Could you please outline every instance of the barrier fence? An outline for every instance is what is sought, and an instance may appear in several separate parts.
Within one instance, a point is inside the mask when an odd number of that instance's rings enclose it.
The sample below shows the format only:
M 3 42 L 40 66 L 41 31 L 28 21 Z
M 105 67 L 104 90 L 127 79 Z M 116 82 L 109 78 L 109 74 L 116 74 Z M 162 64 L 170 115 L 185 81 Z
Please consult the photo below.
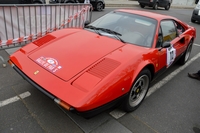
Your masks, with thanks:
M 15 5 L 0 5 L 0 50 L 16 47 L 22 46 L 49 33 L 54 31 L 57 30 L 65 28 L 74 27 L 83 28 L 85 20 L 86 21 L 91 21 L 92 12 L 91 11 L 91 7 L 93 7 L 89 4 L 67 4 L 61 3 L 63 4 L 45 4 L 43 5 L 39 4 L 23 5 L 19 4 Z M 0 59 L 4 62 L 4 60 L 0 55 Z

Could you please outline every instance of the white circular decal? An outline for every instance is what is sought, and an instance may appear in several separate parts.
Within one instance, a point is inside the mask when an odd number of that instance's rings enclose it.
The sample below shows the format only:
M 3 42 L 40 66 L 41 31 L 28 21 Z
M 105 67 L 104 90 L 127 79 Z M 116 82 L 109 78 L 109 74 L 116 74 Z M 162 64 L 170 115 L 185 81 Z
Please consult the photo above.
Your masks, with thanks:
M 50 64 L 54 64 L 56 62 L 54 60 L 50 59 L 46 61 Z

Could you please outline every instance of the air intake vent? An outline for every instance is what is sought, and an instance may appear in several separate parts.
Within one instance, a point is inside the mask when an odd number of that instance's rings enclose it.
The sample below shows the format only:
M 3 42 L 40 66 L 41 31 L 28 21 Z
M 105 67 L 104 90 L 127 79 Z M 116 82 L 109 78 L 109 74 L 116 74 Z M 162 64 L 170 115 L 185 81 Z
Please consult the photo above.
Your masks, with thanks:
M 101 79 L 105 77 L 120 65 L 120 62 L 107 58 L 106 58 L 91 68 L 88 72 L 89 73 L 97 77 L 101 78 Z
M 35 45 L 40 46 L 41 46 L 46 43 L 56 38 L 56 37 L 51 35 L 47 35 L 33 42 Z

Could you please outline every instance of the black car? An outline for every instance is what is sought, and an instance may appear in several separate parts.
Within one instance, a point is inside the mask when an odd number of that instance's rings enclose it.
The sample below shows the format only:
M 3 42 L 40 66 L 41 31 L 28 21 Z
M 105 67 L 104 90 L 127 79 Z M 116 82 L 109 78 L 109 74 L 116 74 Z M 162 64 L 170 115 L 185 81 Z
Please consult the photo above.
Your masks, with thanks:
M 90 2 L 93 7 L 93 9 L 97 11 L 101 11 L 105 8 L 105 4 L 104 0 L 90 0 Z M 84 0 L 49 0 L 49 3 L 84 3 Z
M 200 22 L 200 1 L 196 1 L 195 3 L 197 4 L 194 10 L 193 11 L 192 17 L 191 18 L 191 22 L 193 22 L 193 23 L 197 21 Z
M 146 7 L 144 6 L 153 7 L 153 9 L 157 10 L 159 6 L 160 7 L 164 7 L 166 9 L 164 10 L 169 10 L 172 2 L 172 0 L 138 0 L 139 3 L 141 7 L 142 8 Z
M 0 4 L 44 4 L 47 2 L 44 0 L 0 0 Z

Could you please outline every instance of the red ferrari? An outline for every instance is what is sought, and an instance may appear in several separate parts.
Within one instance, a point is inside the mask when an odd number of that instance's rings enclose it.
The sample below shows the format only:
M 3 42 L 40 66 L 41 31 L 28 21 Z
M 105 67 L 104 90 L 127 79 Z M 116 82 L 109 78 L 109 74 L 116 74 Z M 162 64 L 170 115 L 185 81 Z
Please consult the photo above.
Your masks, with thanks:
M 173 17 L 143 11 L 133 10 L 129 10 L 119 9 L 111 12 L 91 23 L 87 23 L 84 28 L 68 28 L 53 32 L 23 47 L 10 56 L 9 62 L 18 73 L 34 86 L 52 99 L 58 104 L 70 111 L 80 114 L 87 118 L 92 116 L 118 103 L 122 105 L 125 111 L 132 111 L 139 107 L 147 94 L 151 81 L 177 61 L 182 65 L 188 61 L 196 34 L 195 28 Z

